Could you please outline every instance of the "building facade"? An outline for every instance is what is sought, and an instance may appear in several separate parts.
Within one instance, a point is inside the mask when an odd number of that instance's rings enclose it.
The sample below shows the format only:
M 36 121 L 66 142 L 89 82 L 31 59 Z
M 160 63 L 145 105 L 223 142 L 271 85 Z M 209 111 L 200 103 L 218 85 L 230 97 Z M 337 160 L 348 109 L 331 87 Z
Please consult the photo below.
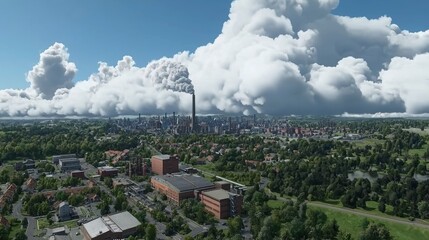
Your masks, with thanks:
M 76 154 L 65 154 L 61 155 L 56 155 L 52 156 L 52 163 L 57 164 L 58 164 L 60 159 L 75 158 L 76 158 Z
M 97 170 L 98 174 L 102 177 L 114 177 L 118 175 L 118 170 L 117 168 L 109 167 L 99 167 Z
M 76 158 L 69 158 L 67 159 L 60 159 L 59 162 L 59 167 L 62 172 L 72 171 L 77 170 L 81 170 L 81 168 L 80 161 Z
M 214 190 L 204 191 L 200 194 L 201 201 L 205 207 L 206 211 L 212 213 L 216 218 L 221 219 L 226 219 L 232 216 L 239 215 L 241 214 L 243 200 L 243 196 L 233 193 L 227 191 L 223 189 L 218 189 Z
M 179 205 L 182 200 L 196 197 L 199 192 L 206 190 L 212 189 L 214 188 L 214 184 L 201 177 L 192 175 L 166 175 L 164 176 L 155 176 L 151 178 L 151 184 L 154 189 L 159 192 L 166 195 L 168 200 L 175 204 Z
M 163 175 L 180 172 L 179 171 L 179 160 L 178 156 L 174 155 L 175 156 L 167 155 L 154 155 L 156 156 L 152 156 L 151 161 L 152 172 L 158 175 Z

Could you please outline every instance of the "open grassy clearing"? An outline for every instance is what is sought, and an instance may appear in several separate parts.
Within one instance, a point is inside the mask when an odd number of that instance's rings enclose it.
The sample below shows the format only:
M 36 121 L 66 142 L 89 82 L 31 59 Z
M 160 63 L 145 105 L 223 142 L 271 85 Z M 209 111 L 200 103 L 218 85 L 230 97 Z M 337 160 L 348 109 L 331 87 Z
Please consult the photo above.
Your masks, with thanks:
M 345 231 L 351 234 L 354 239 L 358 239 L 359 235 L 362 230 L 361 226 L 365 218 L 365 217 L 357 215 L 350 213 L 346 213 L 329 209 L 311 206 L 309 208 L 317 209 L 321 210 L 327 215 L 329 219 L 336 219 L 341 230 Z M 429 239 L 429 229 L 418 227 L 397 223 L 383 221 L 367 218 L 371 221 L 384 224 L 390 231 L 392 235 L 397 240 L 425 240 Z
M 365 218 L 371 221 L 384 224 L 389 230 L 396 240 L 424 240 L 429 239 L 429 229 L 425 229 L 425 228 L 398 223 L 369 218 L 351 213 L 347 213 L 331 209 L 315 206 L 308 205 L 309 208 L 321 210 L 326 214 L 329 219 L 336 219 L 341 230 L 350 233 L 354 239 L 358 239 L 362 229 L 362 224 Z M 365 212 L 380 216 L 389 217 L 389 214 L 378 212 L 378 203 L 373 201 L 367 201 L 367 209 L 357 209 L 358 211 Z M 270 208 L 275 209 L 280 208 L 284 203 L 280 200 L 269 200 L 267 204 Z M 341 206 L 341 203 L 337 200 L 329 200 L 324 202 L 334 206 Z M 392 212 L 392 207 L 386 204 L 386 212 Z
M 363 148 L 368 145 L 373 147 L 374 146 L 378 144 L 384 145 L 385 140 L 381 140 L 373 138 L 367 138 L 365 139 L 355 141 L 351 142 L 354 144 L 358 147 Z
M 47 228 L 54 228 L 66 226 L 70 228 L 73 228 L 78 226 L 77 223 L 77 219 L 67 221 L 63 222 L 54 222 L 51 226 L 46 218 L 47 217 L 45 217 L 37 219 L 37 229 L 40 230 Z
M 273 209 L 277 209 L 282 207 L 284 203 L 285 202 L 283 202 L 279 200 L 268 200 L 267 204 L 268 206 L 269 207 Z
M 425 144 L 421 147 L 423 148 L 415 149 L 410 149 L 408 152 L 409 155 L 412 156 L 416 154 L 421 158 L 423 158 L 424 153 L 426 152 L 429 145 L 427 144 Z
M 429 128 L 425 128 L 422 132 L 422 130 L 418 128 L 410 128 L 408 129 L 402 129 L 405 131 L 416 133 L 423 136 L 429 135 Z

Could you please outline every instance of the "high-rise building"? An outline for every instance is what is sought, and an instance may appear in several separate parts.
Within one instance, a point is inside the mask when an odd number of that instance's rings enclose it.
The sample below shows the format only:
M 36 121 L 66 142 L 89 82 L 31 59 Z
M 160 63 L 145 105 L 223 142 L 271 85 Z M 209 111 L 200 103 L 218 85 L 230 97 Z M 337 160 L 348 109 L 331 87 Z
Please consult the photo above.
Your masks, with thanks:
M 195 110 L 195 93 L 192 93 L 192 111 L 191 128 L 192 132 L 196 132 L 197 130 L 197 122 Z
M 163 175 L 171 173 L 175 173 L 179 172 L 179 161 L 178 156 L 162 155 L 156 155 L 151 157 L 151 164 L 152 172 L 159 175 Z

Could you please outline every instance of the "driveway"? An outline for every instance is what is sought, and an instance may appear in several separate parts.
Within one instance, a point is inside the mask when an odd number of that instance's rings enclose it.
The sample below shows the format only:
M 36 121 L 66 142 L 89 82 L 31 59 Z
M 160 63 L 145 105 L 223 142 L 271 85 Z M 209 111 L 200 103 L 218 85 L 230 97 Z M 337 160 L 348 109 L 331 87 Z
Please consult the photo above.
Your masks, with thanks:
M 20 221 L 24 219 L 24 217 L 21 213 L 22 205 L 22 199 L 19 199 L 14 205 L 13 203 L 12 216 L 15 217 L 17 219 L 21 220 Z

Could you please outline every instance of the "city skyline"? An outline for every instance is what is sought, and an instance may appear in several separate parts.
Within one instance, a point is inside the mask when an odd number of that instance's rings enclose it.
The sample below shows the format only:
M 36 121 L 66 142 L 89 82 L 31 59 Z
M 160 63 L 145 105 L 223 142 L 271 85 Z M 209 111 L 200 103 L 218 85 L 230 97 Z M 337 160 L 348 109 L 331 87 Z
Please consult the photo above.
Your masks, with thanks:
M 257 113 L 274 115 L 293 114 L 359 114 L 385 112 L 416 114 L 429 112 L 426 93 L 429 87 L 425 66 L 429 61 L 429 31 L 422 21 L 416 21 L 425 3 L 417 2 L 412 6 L 416 14 L 398 11 L 401 6 L 396 3 L 384 8 L 365 0 L 361 8 L 351 1 L 311 1 L 298 4 L 290 0 L 248 2 L 235 0 L 229 10 L 230 0 L 205 5 L 196 1 L 181 3 L 165 1 L 124 5 L 107 1 L 105 5 L 91 3 L 87 10 L 70 4 L 70 11 L 61 16 L 57 11 L 53 13 L 57 23 L 45 25 L 49 31 L 57 34 L 45 34 L 46 30 L 40 27 L 26 33 L 34 37 L 36 43 L 27 45 L 21 40 L 22 49 L 17 50 L 4 45 L 1 51 L 5 53 L 0 59 L 5 70 L 0 72 L 1 81 L 0 90 L 0 116 L 112 116 L 142 113 L 155 114 L 166 112 L 191 112 L 191 92 L 196 91 L 197 112 L 202 114 L 219 113 L 252 114 Z M 24 20 L 5 24 L 8 15 L 2 15 L 2 24 L 7 25 L 4 42 L 10 43 L 25 32 Z M 173 15 L 155 23 L 150 21 L 160 9 Z M 46 14 L 32 24 L 50 23 Z M 145 34 L 134 34 L 136 23 L 145 29 Z M 107 30 L 112 32 L 112 38 L 106 37 L 104 43 L 100 37 Z M 17 8 L 16 4 L 3 3 L 0 9 Z M 70 32 L 57 27 L 62 23 L 70 23 Z M 50 5 L 44 2 L 38 7 L 46 12 Z M 97 12 L 91 16 L 90 9 L 106 10 L 105 14 Z M 190 9 L 188 17 L 179 18 L 186 8 Z M 177 38 L 169 38 L 163 33 L 171 31 Z M 153 41 L 138 41 L 146 39 L 158 41 L 159 45 L 153 49 Z M 89 48 L 99 53 L 82 54 Z M 82 34 L 87 37 L 76 37 L 73 32 Z M 71 24 L 75 19 L 83 25 Z M 9 59 L 15 66 L 5 64 Z M 129 18 L 122 19 L 128 10 Z M 93 31 L 93 36 L 84 34 Z M 37 52 L 41 53 L 38 61 Z

